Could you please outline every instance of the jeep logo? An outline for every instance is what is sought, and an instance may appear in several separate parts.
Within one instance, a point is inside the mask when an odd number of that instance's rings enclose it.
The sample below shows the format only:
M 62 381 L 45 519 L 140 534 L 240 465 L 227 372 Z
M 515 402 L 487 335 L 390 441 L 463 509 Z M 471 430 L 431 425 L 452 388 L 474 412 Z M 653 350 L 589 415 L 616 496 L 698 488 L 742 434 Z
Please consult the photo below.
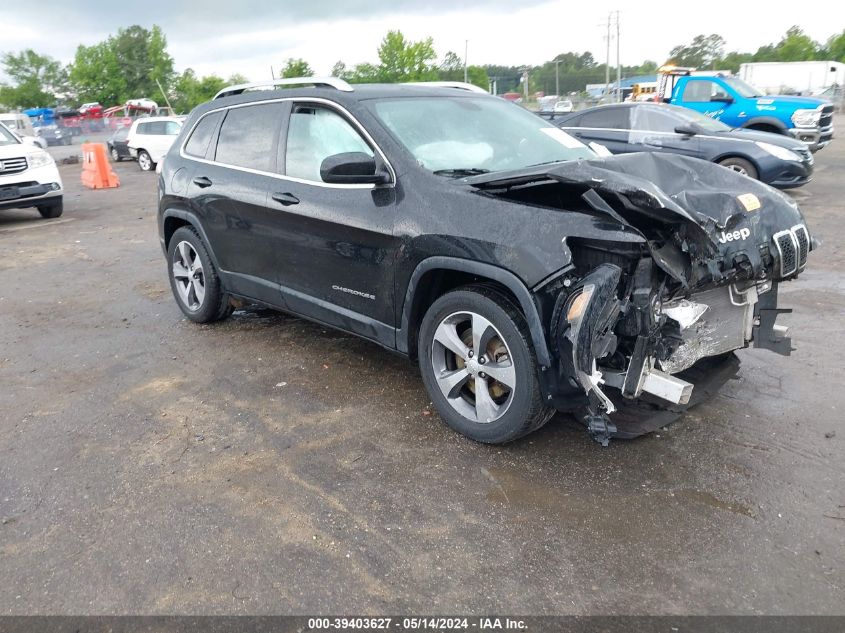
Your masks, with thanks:
M 744 240 L 750 236 L 750 229 L 745 228 L 731 232 L 727 232 L 722 231 L 721 235 L 718 237 L 718 241 L 723 244 L 728 242 Z

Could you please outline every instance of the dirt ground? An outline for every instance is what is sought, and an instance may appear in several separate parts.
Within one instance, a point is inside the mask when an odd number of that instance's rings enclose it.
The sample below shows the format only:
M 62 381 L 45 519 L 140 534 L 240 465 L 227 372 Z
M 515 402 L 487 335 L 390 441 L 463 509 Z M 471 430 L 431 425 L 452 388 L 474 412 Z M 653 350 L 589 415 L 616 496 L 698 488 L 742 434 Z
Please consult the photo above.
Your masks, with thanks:
M 414 365 L 370 343 L 288 316 L 259 309 L 240 311 L 223 324 L 200 327 L 185 320 L 171 297 L 155 226 L 155 177 L 126 162 L 115 165 L 123 186 L 113 191 L 82 190 L 79 165 L 61 167 L 67 190 L 64 217 L 44 222 L 30 209 L 0 214 L 0 614 L 472 613 L 559 614 L 675 614 L 690 613 L 845 614 L 845 368 L 843 246 L 845 138 L 818 153 L 815 180 L 793 194 L 803 207 L 811 230 L 823 243 L 798 281 L 782 286 L 782 306 L 796 310 L 779 321 L 790 326 L 796 350 L 789 359 L 761 350 L 742 350 L 740 379 L 726 385 L 720 395 L 654 435 L 601 448 L 567 417 L 559 415 L 541 431 L 505 448 L 475 444 L 448 430 L 431 410 Z

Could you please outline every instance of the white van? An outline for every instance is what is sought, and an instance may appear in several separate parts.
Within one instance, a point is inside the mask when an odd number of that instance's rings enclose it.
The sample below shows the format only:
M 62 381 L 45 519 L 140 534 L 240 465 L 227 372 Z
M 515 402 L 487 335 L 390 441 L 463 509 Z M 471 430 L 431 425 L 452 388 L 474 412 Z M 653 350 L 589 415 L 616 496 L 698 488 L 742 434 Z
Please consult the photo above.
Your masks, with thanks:
M 178 135 L 185 117 L 145 117 L 132 122 L 127 138 L 127 145 L 132 156 L 136 158 L 141 171 L 153 171 L 156 165 L 167 153 Z
M 22 138 L 26 138 L 29 142 L 46 150 L 47 145 L 47 141 L 36 134 L 31 121 L 29 117 L 23 113 L 9 112 L 7 113 L 0 113 L 0 122 L 17 135 Z

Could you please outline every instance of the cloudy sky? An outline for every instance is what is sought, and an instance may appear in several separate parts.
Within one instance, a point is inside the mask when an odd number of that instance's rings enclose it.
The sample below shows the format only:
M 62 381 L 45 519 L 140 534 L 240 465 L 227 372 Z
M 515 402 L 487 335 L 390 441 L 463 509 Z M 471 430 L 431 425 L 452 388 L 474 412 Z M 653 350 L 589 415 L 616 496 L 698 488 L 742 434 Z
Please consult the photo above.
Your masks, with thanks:
M 335 62 L 342 59 L 348 65 L 376 59 L 376 47 L 387 30 L 398 29 L 413 40 L 431 36 L 440 59 L 450 49 L 463 56 L 465 40 L 469 40 L 469 63 L 538 64 L 560 52 L 589 50 L 600 60 L 604 60 L 604 24 L 610 11 L 620 9 L 622 62 L 630 65 L 648 58 L 663 63 L 673 45 L 689 42 L 696 34 L 717 32 L 727 40 L 729 50 L 751 50 L 776 40 L 795 23 L 820 42 L 845 26 L 845 3 L 831 1 L 807 5 L 813 10 L 797 11 L 795 1 L 755 0 L 733 3 L 643 0 L 624 2 L 617 0 L 390 0 L 376 3 L 371 0 L 148 0 L 144 2 L 40 0 L 36 3 L 14 4 L 15 10 L 4 11 L 0 27 L 0 51 L 15 51 L 29 47 L 69 63 L 78 44 L 95 44 L 122 26 L 159 24 L 164 30 L 178 71 L 190 66 L 201 75 L 213 73 L 226 77 L 237 71 L 254 80 L 269 76 L 271 63 L 276 69 L 289 57 L 304 57 L 318 73 L 327 74 Z

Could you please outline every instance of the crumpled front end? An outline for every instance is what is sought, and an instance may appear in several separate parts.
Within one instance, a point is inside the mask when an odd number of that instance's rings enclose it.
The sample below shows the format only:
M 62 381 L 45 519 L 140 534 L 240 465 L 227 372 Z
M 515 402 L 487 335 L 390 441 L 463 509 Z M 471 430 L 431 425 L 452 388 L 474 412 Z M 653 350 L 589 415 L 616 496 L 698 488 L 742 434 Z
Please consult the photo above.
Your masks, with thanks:
M 604 217 L 607 226 L 640 232 L 642 244 L 621 244 L 598 234 L 566 236 L 563 241 L 572 254 L 572 266 L 538 290 L 540 303 L 552 304 L 549 333 L 557 361 L 555 379 L 548 384 L 551 403 L 561 410 L 583 408 L 590 433 L 604 444 L 613 434 L 614 395 L 630 399 L 646 397 L 675 405 L 687 405 L 696 386 L 680 376 L 704 360 L 720 357 L 750 345 L 789 355 L 792 348 L 786 329 L 775 323 L 781 310 L 777 301 L 779 283 L 795 278 L 804 268 L 814 244 L 798 206 L 784 194 L 716 165 L 684 157 L 645 154 L 554 166 L 545 174 L 512 175 L 476 185 L 490 193 L 523 202 L 548 206 L 556 200 L 566 200 L 571 207 L 576 192 L 583 203 L 573 211 Z

